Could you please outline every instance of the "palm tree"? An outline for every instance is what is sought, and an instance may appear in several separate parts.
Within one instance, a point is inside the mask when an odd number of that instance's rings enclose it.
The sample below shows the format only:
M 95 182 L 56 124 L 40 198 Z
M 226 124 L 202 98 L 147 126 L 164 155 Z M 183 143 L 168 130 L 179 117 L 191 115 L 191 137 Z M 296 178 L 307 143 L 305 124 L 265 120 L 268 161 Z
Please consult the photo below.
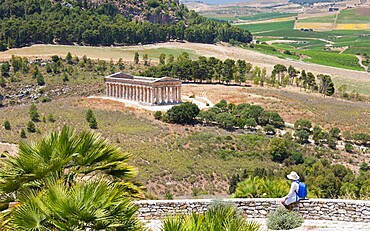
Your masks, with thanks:
M 98 177 L 102 177 L 112 182 L 118 182 L 131 189 L 134 196 L 138 196 L 139 188 L 128 180 L 136 175 L 136 169 L 126 163 L 129 157 L 128 153 L 123 153 L 120 149 L 107 143 L 108 142 L 92 132 L 83 132 L 79 134 L 69 127 L 65 125 L 60 133 L 54 132 L 39 142 L 30 144 L 20 143 L 19 152 L 17 156 L 8 156 L 4 161 L 0 167 L 0 190 L 5 193 L 19 192 L 29 189 L 42 189 L 45 185 L 46 181 L 51 178 L 56 179 L 63 179 L 72 183 L 78 179 L 89 179 Z
M 144 230 L 135 215 L 138 209 L 122 192 L 122 186 L 104 181 L 98 180 L 78 182 L 70 186 L 60 182 L 52 183 L 49 187 L 38 194 L 31 193 L 24 195 L 20 195 L 19 199 L 24 202 L 7 214 L 8 221 L 0 230 L 63 230 L 67 231 L 84 230 L 118 230 L 131 231 Z
M 130 203 L 132 197 L 141 197 L 141 186 L 131 181 L 137 171 L 127 163 L 129 155 L 120 151 L 117 147 L 111 145 L 99 136 L 91 132 L 77 133 L 69 127 L 65 126 L 60 132 L 54 132 L 39 142 L 28 144 L 21 142 L 18 155 L 13 157 L 9 155 L 0 166 L 0 194 L 14 195 L 18 205 L 13 210 L 0 214 L 0 230 L 126 230 L 141 230 L 134 215 L 138 209 Z

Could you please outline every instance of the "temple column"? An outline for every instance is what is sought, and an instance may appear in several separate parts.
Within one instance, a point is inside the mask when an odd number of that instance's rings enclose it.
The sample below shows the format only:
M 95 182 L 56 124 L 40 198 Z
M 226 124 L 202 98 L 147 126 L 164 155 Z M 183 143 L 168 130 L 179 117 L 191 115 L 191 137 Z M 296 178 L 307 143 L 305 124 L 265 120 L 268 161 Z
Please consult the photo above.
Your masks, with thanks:
M 181 95 L 181 87 L 178 87 L 178 101 L 179 103 L 182 102 Z
M 166 103 L 165 99 L 164 98 L 164 97 L 166 93 L 166 88 L 165 87 L 161 87 L 161 104 L 164 103 Z
M 135 86 L 135 101 L 140 101 L 138 100 L 139 98 L 139 87 L 137 86 Z
M 149 103 L 152 104 L 153 104 L 154 101 L 153 88 L 149 88 L 150 96 Z
M 175 89 L 175 101 L 177 104 L 178 100 L 178 88 L 177 87 L 173 88 Z
M 170 102 L 173 103 L 174 101 L 174 87 L 171 86 L 170 89 L 171 89 L 170 93 L 171 91 L 170 98 Z
M 146 89 L 147 90 L 145 86 L 143 87 L 142 88 L 142 102 L 146 102 L 147 93 Z
M 131 87 L 129 84 L 127 88 L 128 88 L 128 98 L 126 99 L 131 100 Z
M 110 85 L 106 84 L 106 96 L 110 97 L 109 96 L 109 86 Z
M 126 86 L 124 83 L 123 88 L 123 99 L 127 98 L 126 97 Z
M 131 100 L 135 101 L 133 100 L 135 100 L 134 96 L 135 98 L 135 86 L 131 86 L 132 93 L 131 96 Z
M 120 98 L 123 98 L 124 90 L 124 86 L 122 83 L 120 86 L 121 89 L 121 93 Z
M 113 93 L 112 97 L 115 97 L 116 91 L 116 86 L 117 85 L 113 84 Z
M 158 100 L 158 92 L 156 87 L 154 88 L 153 89 L 153 95 L 154 99 L 153 104 L 157 104 Z
M 118 85 L 119 89 L 119 98 L 122 98 L 122 84 L 120 84 Z
M 142 101 L 146 103 L 147 101 L 147 88 L 145 85 L 143 88 L 142 86 L 142 90 L 143 96 L 142 97 Z
M 167 95 L 168 93 L 167 98 L 167 103 L 172 103 L 171 95 L 172 93 L 172 88 L 171 87 L 167 87 Z
M 150 101 L 150 88 L 148 87 L 146 87 L 146 93 L 147 91 L 146 98 L 146 102 L 149 103 Z

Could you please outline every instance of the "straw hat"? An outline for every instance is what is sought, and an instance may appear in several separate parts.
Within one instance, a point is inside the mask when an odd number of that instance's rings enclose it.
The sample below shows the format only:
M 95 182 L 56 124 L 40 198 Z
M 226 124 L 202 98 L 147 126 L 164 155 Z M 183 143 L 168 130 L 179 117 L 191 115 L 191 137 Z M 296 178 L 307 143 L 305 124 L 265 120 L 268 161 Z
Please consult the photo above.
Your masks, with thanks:
M 294 171 L 292 171 L 288 176 L 287 174 L 287 178 L 291 180 L 298 180 L 299 178 L 298 174 Z

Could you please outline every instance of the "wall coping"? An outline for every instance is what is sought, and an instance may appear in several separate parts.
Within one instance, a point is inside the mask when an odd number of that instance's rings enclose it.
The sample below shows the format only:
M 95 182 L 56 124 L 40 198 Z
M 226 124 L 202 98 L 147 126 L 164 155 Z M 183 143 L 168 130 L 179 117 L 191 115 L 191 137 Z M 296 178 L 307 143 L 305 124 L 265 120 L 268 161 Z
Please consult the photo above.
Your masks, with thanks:
M 187 199 L 165 200 L 141 200 L 133 202 L 136 204 L 141 204 L 145 203 L 148 204 L 169 203 L 210 203 L 214 201 L 220 201 L 241 202 L 246 201 L 267 202 L 278 202 L 282 199 L 280 198 L 222 198 L 218 199 Z M 302 203 L 319 202 L 323 202 L 328 203 L 326 202 L 337 203 L 349 203 L 362 204 L 367 203 L 365 204 L 370 204 L 370 201 L 364 200 L 353 200 L 333 199 L 310 199 L 306 200 L 299 201 Z

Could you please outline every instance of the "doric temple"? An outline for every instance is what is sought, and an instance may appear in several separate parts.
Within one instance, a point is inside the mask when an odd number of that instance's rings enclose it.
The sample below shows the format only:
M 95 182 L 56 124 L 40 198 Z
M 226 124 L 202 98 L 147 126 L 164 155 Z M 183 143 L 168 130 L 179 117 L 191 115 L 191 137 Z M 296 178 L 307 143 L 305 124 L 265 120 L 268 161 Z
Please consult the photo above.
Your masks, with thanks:
M 174 104 L 181 103 L 181 81 L 177 79 L 167 77 L 157 78 L 146 77 L 136 76 L 120 72 L 105 77 L 106 93 L 108 97 L 120 98 L 149 104 L 152 105 L 170 104 Z

